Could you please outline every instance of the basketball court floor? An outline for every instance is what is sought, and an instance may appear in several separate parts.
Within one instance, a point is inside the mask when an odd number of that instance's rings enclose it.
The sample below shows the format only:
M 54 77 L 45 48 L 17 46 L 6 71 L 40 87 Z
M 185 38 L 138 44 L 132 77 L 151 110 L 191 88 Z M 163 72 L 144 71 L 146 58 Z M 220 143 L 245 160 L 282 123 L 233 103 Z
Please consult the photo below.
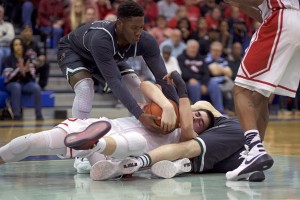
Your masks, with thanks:
M 160 179 L 150 175 L 149 170 L 139 172 L 131 178 L 108 181 L 92 181 L 87 174 L 76 174 L 73 164 L 73 160 L 60 160 L 55 156 L 47 156 L 31 157 L 21 162 L 5 164 L 0 166 L 0 200 L 60 200 L 58 199 L 69 200 L 85 199 L 92 200 L 100 199 L 115 200 L 156 200 L 161 199 L 165 200 L 170 199 L 174 200 L 179 199 L 197 200 L 226 199 L 234 200 L 261 199 L 300 199 L 300 119 L 280 118 L 275 118 L 270 122 L 265 143 L 265 147 L 273 157 L 275 162 L 272 168 L 265 172 L 266 180 L 260 183 L 238 182 L 234 182 L 226 181 L 224 174 L 187 174 L 171 179 Z M 0 121 L 0 146 L 2 146 L 14 138 L 20 135 L 37 132 L 42 130 L 49 129 L 62 120 L 47 120 L 40 122 L 27 120 L 22 122 Z

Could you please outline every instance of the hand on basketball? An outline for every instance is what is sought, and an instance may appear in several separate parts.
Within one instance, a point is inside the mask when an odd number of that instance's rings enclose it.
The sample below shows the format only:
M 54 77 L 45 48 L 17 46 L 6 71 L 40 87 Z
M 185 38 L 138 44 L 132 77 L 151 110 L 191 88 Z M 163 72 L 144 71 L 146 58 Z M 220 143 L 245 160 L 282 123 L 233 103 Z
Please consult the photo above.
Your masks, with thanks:
M 156 120 L 160 120 L 161 118 L 161 117 L 145 113 L 142 113 L 139 118 L 139 121 L 149 130 L 153 132 L 159 133 L 163 133 L 163 131 L 155 122 Z
M 172 104 L 168 102 L 168 104 L 167 105 L 163 107 L 163 110 L 161 118 L 161 123 L 160 127 L 162 128 L 165 133 L 169 133 L 176 128 L 177 115 Z

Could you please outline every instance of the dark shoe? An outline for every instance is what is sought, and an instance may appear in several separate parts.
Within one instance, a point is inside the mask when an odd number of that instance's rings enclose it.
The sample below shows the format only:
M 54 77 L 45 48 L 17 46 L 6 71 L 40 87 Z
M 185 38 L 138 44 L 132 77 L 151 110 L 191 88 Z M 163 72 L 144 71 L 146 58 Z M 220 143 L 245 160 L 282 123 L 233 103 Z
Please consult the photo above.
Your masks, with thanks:
M 111 124 L 109 122 L 105 121 L 98 121 L 89 125 L 86 129 L 81 132 L 71 133 L 66 136 L 64 142 L 65 146 L 76 150 L 87 150 L 93 148 L 95 144 L 97 144 L 99 139 L 103 137 L 111 128 Z
M 44 120 L 43 116 L 42 115 L 38 115 L 37 117 L 36 115 L 36 120 L 42 120 L 40 121 Z

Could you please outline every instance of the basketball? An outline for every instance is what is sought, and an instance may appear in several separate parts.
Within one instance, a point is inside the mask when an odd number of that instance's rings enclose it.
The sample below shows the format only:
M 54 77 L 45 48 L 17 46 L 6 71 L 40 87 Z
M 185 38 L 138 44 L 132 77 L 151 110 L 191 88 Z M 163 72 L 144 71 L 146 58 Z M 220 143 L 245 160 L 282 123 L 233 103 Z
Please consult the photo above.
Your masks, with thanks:
M 157 116 L 162 116 L 162 109 L 154 102 L 152 102 L 147 105 L 146 104 L 144 111 L 145 109 L 145 113 L 150 114 Z M 179 110 L 177 105 L 174 101 L 169 99 L 169 100 L 173 106 L 174 107 L 177 118 L 175 126 L 177 129 L 179 126 L 180 119 L 179 114 Z M 159 127 L 161 124 L 161 120 L 156 120 L 155 122 Z

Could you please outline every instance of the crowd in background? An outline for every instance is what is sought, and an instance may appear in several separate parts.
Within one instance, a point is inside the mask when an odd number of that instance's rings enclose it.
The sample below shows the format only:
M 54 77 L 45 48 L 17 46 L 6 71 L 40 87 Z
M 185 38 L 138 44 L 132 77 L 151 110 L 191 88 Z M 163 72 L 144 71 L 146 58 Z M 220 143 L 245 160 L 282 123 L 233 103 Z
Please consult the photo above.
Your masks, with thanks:
M 234 104 L 231 92 L 234 85 L 233 81 L 237 73 L 238 68 L 252 35 L 259 28 L 260 23 L 250 18 L 236 7 L 232 7 L 220 0 L 135 0 L 145 8 L 145 29 L 155 37 L 160 47 L 162 56 L 166 64 L 168 72 L 176 70 L 181 74 L 187 85 L 190 99 L 192 103 L 202 99 L 208 100 L 223 114 L 234 114 Z M 2 0 L 2 6 L 0 10 L 0 63 L 5 72 L 12 70 L 8 63 L 12 56 L 24 69 L 28 64 L 28 74 L 32 77 L 39 76 L 39 82 L 31 89 L 41 91 L 46 87 L 49 74 L 49 66 L 45 60 L 45 57 L 32 39 L 32 35 L 40 35 L 47 47 L 56 49 L 60 38 L 83 24 L 97 20 L 117 20 L 116 11 L 120 3 L 126 0 Z M 140 56 L 127 61 L 137 72 L 143 80 L 153 80 L 153 76 L 147 69 L 146 64 Z M 281 109 L 299 109 L 299 90 L 296 99 L 274 96 L 270 101 L 270 105 L 277 103 Z M 22 61 L 14 55 L 14 43 L 16 35 L 21 35 L 21 42 L 24 51 Z M 38 108 L 36 114 L 38 118 L 42 118 Z M 35 68 L 29 74 L 29 66 Z M 6 77 L 6 81 L 16 80 L 8 77 Z M 20 115 L 18 107 L 15 115 Z M 15 91 L 16 86 L 10 91 Z M 24 87 L 25 82 L 20 85 Z

